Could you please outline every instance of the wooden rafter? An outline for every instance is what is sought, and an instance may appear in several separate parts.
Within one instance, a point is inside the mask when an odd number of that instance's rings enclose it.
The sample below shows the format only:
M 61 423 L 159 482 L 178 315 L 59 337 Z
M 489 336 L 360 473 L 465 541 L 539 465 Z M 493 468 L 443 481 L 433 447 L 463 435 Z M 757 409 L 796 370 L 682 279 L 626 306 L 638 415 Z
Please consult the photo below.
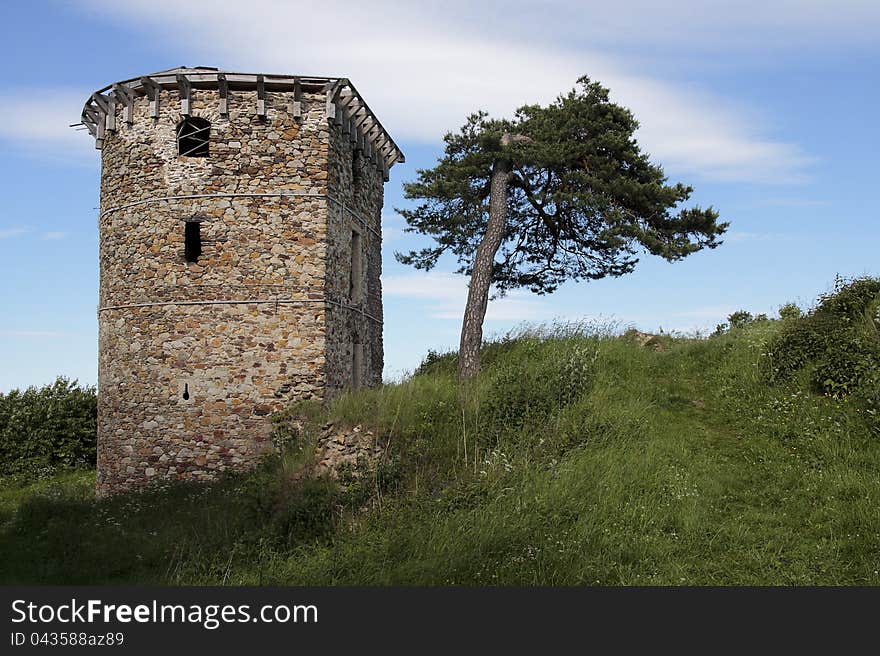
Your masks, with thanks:
M 262 118 L 266 118 L 267 114 L 266 107 L 266 96 L 265 77 L 262 75 L 258 75 L 256 80 L 257 98 L 257 115 Z
M 180 105 L 180 114 L 183 116 L 189 116 L 191 113 L 191 108 L 192 86 L 190 81 L 184 74 L 179 74 L 176 76 L 179 93 Z
M 302 120 L 302 103 L 301 98 L 302 90 L 300 81 L 298 78 L 294 78 L 293 85 L 293 95 L 291 103 L 291 113 L 295 120 Z
M 118 83 L 113 85 L 112 90 L 112 94 L 123 107 L 123 121 L 129 125 L 133 124 L 133 108 L 135 95 L 129 87 L 124 84 Z
M 224 73 L 218 73 L 217 77 L 219 97 L 219 112 L 221 116 L 228 116 L 229 111 L 228 106 L 229 85 Z
M 159 111 L 161 87 L 153 79 L 148 76 L 140 77 L 141 84 L 149 100 L 149 104 L 150 116 L 153 118 L 159 118 Z

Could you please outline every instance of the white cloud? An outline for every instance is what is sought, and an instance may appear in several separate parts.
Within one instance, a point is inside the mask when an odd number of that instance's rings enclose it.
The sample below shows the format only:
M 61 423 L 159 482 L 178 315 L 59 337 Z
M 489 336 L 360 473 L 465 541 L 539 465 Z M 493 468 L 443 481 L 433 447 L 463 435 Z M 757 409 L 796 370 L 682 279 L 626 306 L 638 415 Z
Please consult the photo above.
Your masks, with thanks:
M 382 237 L 385 242 L 397 240 L 407 236 L 404 230 L 405 222 L 402 217 L 392 212 L 385 211 L 382 214 L 381 220 L 382 224 Z
M 0 335 L 5 337 L 32 338 L 58 338 L 65 337 L 69 334 L 59 331 L 33 330 L 0 330 Z
M 811 50 L 862 43 L 876 45 L 876 33 L 880 27 L 880 6 L 873 0 L 739 0 L 671 0 L 663 3 L 652 0 L 621 0 L 614 2 L 599 0 L 555 0 L 551 2 L 535 2 L 531 0 L 508 0 L 505 12 L 493 12 L 493 27 L 555 41 L 584 40 L 594 44 L 608 44 L 671 49 L 686 55 L 708 50 L 715 52 L 770 51 L 786 48 L 802 55 L 804 49 Z
M 423 303 L 430 318 L 461 321 L 467 297 L 467 279 L 463 276 L 450 273 L 436 272 L 383 276 L 382 282 L 383 295 L 386 299 L 395 297 L 404 298 Z M 504 297 L 490 302 L 487 310 L 486 321 L 523 321 L 537 319 L 547 316 L 549 312 L 545 304 L 523 291 L 514 291 Z
M 791 241 L 794 236 L 781 233 L 761 233 L 742 231 L 736 231 L 725 234 L 723 238 L 726 243 L 737 243 L 747 241 Z
M 78 122 L 84 102 L 90 92 L 65 89 L 41 89 L 6 90 L 0 95 L 0 140 L 30 154 L 58 161 L 75 161 L 86 162 L 94 158 L 94 141 L 87 132 L 78 130 L 68 126 Z
M 755 204 L 759 206 L 788 207 L 801 208 L 818 207 L 822 207 L 831 205 L 830 201 L 805 198 L 774 197 L 761 200 Z
M 842 27 L 841 8 L 834 11 L 813 0 L 796 12 L 789 2 L 749 2 L 752 13 L 718 2 L 681 1 L 674 7 L 647 2 L 616 3 L 580 2 L 533 3 L 517 0 L 503 6 L 452 0 L 441 4 L 380 1 L 370 3 L 250 1 L 245 8 L 236 0 L 193 0 L 182 4 L 174 0 L 131 0 L 125 3 L 91 0 L 94 7 L 128 26 L 139 25 L 154 39 L 159 28 L 170 44 L 189 43 L 193 55 L 207 59 L 190 64 L 214 64 L 230 68 L 350 76 L 398 141 L 438 142 L 443 132 L 457 128 L 467 114 L 480 107 L 500 116 L 527 102 L 546 102 L 568 89 L 584 72 L 610 87 L 616 100 L 632 108 L 642 124 L 640 139 L 646 149 L 673 174 L 720 180 L 787 183 L 802 181 L 812 160 L 799 146 L 766 136 L 755 119 L 726 99 L 684 88 L 681 84 L 650 78 L 627 64 L 627 55 L 610 55 L 615 36 L 622 42 L 647 36 L 685 44 L 711 27 L 736 35 L 788 30 L 783 17 L 806 31 Z M 866 3 L 849 2 L 860 9 L 858 29 L 873 23 L 878 12 Z
M 14 228 L 0 229 L 0 239 L 3 239 L 15 237 L 24 234 L 29 231 L 25 228 L 16 227 L 18 228 Z
M 51 231 L 43 234 L 43 240 L 62 240 L 67 236 L 67 232 L 57 231 Z

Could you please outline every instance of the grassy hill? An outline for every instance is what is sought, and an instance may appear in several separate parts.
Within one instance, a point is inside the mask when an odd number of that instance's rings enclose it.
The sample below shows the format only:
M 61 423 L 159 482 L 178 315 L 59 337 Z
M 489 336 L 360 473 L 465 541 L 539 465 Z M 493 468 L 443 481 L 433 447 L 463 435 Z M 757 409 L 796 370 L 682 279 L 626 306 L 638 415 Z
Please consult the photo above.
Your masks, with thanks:
M 662 337 L 645 346 L 586 327 L 559 326 L 527 332 L 485 346 L 483 374 L 464 388 L 454 378 L 454 355 L 431 354 L 416 374 L 404 382 L 344 396 L 324 407 L 315 404 L 293 407 L 290 414 L 306 417 L 305 428 L 290 435 L 290 448 L 256 473 L 229 477 L 211 487 L 177 486 L 93 502 L 93 473 L 81 469 L 26 484 L 7 478 L 0 486 L 0 580 L 4 583 L 346 584 L 604 584 L 880 584 L 880 357 L 880 281 L 863 280 L 837 286 L 804 317 L 789 307 L 781 320 L 752 320 L 744 316 L 709 339 Z M 375 474 L 341 490 L 328 480 L 295 481 L 324 423 L 373 429 L 386 443 L 387 459 Z

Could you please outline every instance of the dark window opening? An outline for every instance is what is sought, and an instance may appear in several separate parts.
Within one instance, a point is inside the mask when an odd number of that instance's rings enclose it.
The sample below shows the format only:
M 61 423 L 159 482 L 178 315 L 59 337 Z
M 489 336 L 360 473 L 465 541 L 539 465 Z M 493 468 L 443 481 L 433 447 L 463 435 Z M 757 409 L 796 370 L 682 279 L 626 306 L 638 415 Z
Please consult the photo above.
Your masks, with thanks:
M 176 131 L 178 147 L 178 154 L 181 156 L 198 157 L 207 157 L 209 153 L 210 127 L 210 122 L 203 118 L 192 116 L 184 118 L 178 125 Z
M 357 191 L 361 183 L 361 179 L 362 175 L 361 170 L 361 158 L 357 149 L 353 149 L 352 152 L 351 164 L 352 178 L 352 182 L 355 192 Z
M 185 383 L 184 390 L 182 396 L 184 400 L 189 400 L 190 396 L 188 389 L 188 383 Z
M 361 236 L 357 231 L 352 231 L 351 242 L 351 252 L 349 288 L 349 299 L 353 302 L 359 301 L 361 296 L 362 286 L 362 253 Z
M 362 344 L 355 342 L 352 345 L 352 365 L 351 385 L 352 389 L 359 389 L 362 384 L 362 363 L 363 351 Z
M 184 252 L 186 261 L 194 263 L 198 261 L 198 259 L 202 252 L 202 248 L 200 228 L 200 223 L 196 221 L 187 221 L 185 224 L 185 247 Z

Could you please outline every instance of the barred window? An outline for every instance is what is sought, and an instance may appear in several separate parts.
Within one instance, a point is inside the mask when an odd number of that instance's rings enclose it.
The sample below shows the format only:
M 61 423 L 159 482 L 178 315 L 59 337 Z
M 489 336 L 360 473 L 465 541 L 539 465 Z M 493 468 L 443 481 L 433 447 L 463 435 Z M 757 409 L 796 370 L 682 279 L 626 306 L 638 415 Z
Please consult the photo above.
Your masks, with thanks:
M 187 116 L 178 125 L 176 131 L 179 156 L 198 157 L 207 157 L 209 153 L 210 127 L 210 122 L 203 118 L 192 116 Z

